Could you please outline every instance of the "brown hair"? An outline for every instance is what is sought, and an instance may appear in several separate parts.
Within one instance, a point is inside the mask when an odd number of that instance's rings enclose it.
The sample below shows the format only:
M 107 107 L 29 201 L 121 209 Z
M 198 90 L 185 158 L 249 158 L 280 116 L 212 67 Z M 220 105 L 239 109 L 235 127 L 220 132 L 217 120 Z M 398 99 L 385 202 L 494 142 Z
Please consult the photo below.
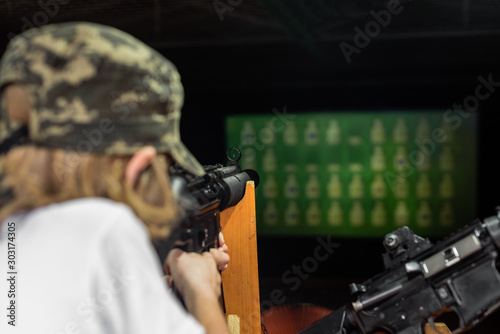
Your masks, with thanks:
M 134 187 L 130 186 L 125 180 L 125 169 L 131 156 L 118 156 L 83 154 L 59 149 L 42 148 L 28 145 L 16 148 L 10 151 L 3 160 L 4 181 L 0 187 L 12 187 L 14 197 L 0 211 L 0 222 L 18 210 L 27 209 L 32 209 L 52 203 L 87 197 L 103 197 L 128 205 L 145 224 L 152 239 L 164 238 L 169 235 L 170 227 L 178 213 L 178 209 L 173 196 L 168 175 L 168 158 L 163 155 L 156 156 L 148 167 L 140 173 Z

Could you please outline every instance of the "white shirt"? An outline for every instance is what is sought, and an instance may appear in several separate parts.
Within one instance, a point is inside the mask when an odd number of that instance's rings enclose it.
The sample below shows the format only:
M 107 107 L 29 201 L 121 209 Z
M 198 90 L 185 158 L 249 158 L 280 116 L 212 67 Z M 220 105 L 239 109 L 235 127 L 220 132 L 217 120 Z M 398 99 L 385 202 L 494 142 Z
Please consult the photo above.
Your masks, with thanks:
M 127 206 L 103 198 L 86 198 L 50 205 L 10 217 L 1 225 L 0 244 L 0 310 L 0 333 L 50 334 L 173 334 L 182 333 L 191 334 L 204 333 L 202 326 L 184 310 L 176 298 L 167 289 L 157 255 L 149 240 L 146 228 Z M 8 266 L 8 246 L 13 239 L 15 246 L 14 272 Z M 9 317 L 12 300 L 15 304 L 15 327 L 8 324 Z M 10 282 L 15 282 L 15 289 L 10 286 Z

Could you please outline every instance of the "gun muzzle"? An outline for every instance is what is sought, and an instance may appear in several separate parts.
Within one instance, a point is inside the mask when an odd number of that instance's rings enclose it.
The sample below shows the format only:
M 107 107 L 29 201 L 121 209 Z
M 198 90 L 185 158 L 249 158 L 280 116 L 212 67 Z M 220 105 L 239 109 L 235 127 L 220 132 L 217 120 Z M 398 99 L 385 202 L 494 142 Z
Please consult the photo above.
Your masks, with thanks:
M 254 181 L 256 187 L 259 182 L 259 178 L 258 173 L 253 170 L 248 169 L 239 173 L 225 178 L 220 182 L 220 186 L 224 189 L 220 204 L 220 209 L 221 211 L 227 208 L 235 205 L 241 200 L 243 196 L 247 181 Z

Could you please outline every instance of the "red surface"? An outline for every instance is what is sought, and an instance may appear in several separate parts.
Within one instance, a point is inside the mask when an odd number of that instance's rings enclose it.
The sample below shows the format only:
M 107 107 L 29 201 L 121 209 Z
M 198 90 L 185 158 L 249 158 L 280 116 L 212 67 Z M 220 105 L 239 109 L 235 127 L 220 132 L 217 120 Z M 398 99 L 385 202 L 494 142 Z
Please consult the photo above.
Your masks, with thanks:
M 334 311 L 326 308 L 308 304 L 299 304 L 297 305 L 282 305 L 271 308 L 263 312 L 261 316 L 262 323 L 269 334 L 295 334 L 309 325 Z

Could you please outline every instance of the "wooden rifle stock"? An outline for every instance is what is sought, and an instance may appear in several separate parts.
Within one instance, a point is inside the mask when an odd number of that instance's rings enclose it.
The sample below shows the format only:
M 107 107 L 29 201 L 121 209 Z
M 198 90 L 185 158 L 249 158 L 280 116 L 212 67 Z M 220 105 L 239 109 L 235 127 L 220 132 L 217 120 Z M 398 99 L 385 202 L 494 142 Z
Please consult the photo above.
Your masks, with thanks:
M 237 205 L 228 208 L 220 213 L 220 222 L 225 241 L 229 248 L 230 262 L 227 269 L 222 274 L 223 302 L 229 327 L 232 334 L 253 334 L 261 332 L 261 321 L 259 279 L 258 272 L 257 239 L 255 204 L 255 186 L 253 181 L 247 181 L 244 198 Z

